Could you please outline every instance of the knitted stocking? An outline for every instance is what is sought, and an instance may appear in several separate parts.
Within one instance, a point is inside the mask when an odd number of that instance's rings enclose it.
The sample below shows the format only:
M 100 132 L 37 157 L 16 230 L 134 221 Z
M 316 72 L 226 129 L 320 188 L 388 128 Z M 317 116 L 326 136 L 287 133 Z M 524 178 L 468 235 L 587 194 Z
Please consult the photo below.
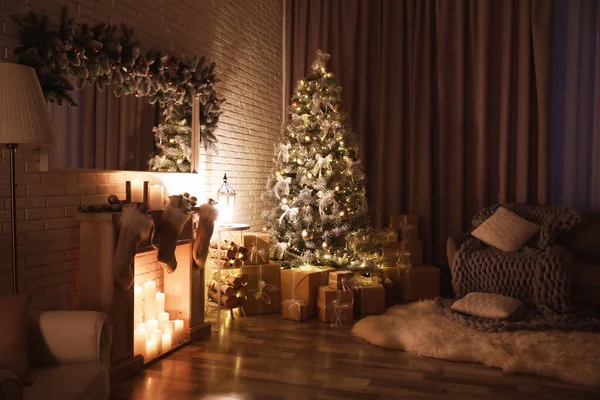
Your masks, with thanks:
M 189 215 L 185 212 L 190 206 L 189 201 L 182 196 L 171 196 L 170 202 L 166 207 L 162 215 L 161 222 L 158 229 L 159 235 L 159 239 L 158 260 L 160 264 L 167 273 L 173 273 L 177 267 L 177 261 L 175 257 L 175 251 L 179 235 L 185 224 L 189 220 Z
M 193 247 L 193 256 L 195 264 L 200 268 L 204 267 L 206 262 L 209 248 L 210 240 L 213 234 L 215 222 L 218 216 L 218 211 L 210 202 L 199 207 L 199 220 Z
M 124 290 L 130 289 L 134 282 L 133 259 L 137 251 L 137 247 L 140 241 L 147 239 L 153 226 L 153 220 L 142 212 L 135 206 L 124 207 L 119 223 L 120 228 L 119 233 L 118 240 L 113 259 L 113 269 L 114 281 L 117 286 Z

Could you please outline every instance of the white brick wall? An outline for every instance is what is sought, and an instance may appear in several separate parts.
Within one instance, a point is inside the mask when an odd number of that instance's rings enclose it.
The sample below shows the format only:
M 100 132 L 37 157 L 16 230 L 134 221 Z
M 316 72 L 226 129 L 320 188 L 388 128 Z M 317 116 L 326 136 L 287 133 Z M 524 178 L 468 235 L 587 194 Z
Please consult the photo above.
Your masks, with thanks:
M 227 172 L 231 185 L 238 191 L 236 216 L 240 222 L 247 222 L 254 228 L 262 227 L 260 198 L 272 160 L 272 147 L 278 138 L 282 121 L 282 42 L 283 2 L 279 0 L 25 0 L 2 0 L 0 7 L 2 30 L 0 37 L 0 56 L 11 61 L 18 27 L 9 19 L 12 13 L 24 14 L 30 10 L 46 12 L 56 22 L 62 5 L 67 4 L 76 23 L 128 23 L 145 49 L 155 48 L 179 55 L 202 55 L 217 62 L 218 93 L 227 99 L 218 134 L 220 142 L 218 154 L 203 155 L 205 169 L 198 174 L 172 174 L 61 171 L 39 172 L 39 150 L 19 150 L 17 164 L 17 206 L 20 284 L 21 291 L 31 293 L 36 309 L 76 308 L 78 303 L 79 245 L 78 223 L 73 217 L 79 204 L 104 202 L 108 194 L 124 195 L 124 181 L 133 177 L 163 182 L 179 191 L 184 189 L 202 199 L 214 195 L 219 185 L 223 172 Z M 8 151 L 3 148 L 0 159 L 0 295 L 11 292 L 10 261 L 10 215 Z

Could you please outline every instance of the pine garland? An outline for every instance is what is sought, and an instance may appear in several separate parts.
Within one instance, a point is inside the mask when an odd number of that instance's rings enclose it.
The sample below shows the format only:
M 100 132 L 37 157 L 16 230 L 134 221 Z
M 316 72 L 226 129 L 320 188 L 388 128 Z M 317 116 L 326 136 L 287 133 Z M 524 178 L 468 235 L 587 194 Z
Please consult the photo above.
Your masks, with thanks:
M 111 85 L 115 96 L 128 95 L 147 96 L 151 104 L 158 103 L 163 110 L 163 122 L 154 128 L 157 152 L 149 161 L 150 170 L 159 171 L 189 171 L 191 167 L 190 153 L 191 143 L 191 115 L 194 99 L 198 98 L 200 103 L 200 143 L 207 149 L 215 146 L 217 140 L 215 133 L 221 113 L 220 106 L 225 101 L 217 96 L 214 86 L 216 82 L 214 61 L 207 65 L 204 57 L 195 57 L 188 60 L 157 51 L 150 51 L 143 55 L 138 43 L 133 38 L 133 30 L 124 25 L 99 24 L 93 27 L 83 24 L 76 30 L 65 6 L 62 10 L 58 27 L 50 26 L 47 15 L 31 12 L 24 16 L 10 16 L 19 26 L 19 44 L 14 51 L 18 63 L 30 66 L 36 70 L 46 100 L 52 103 L 78 105 L 72 95 L 75 89 L 93 83 L 102 91 Z M 163 146 L 164 143 L 181 145 L 174 159 L 172 146 Z M 183 126 L 181 115 L 186 115 Z M 171 137 L 175 137 L 175 144 L 170 141 Z M 159 140 L 158 135 L 162 135 L 165 140 Z

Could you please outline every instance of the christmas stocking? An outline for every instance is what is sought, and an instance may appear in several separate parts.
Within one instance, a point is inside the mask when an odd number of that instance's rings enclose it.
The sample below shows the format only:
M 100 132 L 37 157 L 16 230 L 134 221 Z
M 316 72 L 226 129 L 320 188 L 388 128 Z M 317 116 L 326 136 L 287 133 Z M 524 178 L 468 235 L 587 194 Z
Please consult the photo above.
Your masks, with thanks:
M 218 216 L 218 211 L 212 204 L 208 203 L 202 205 L 199 210 L 199 220 L 193 247 L 193 256 L 195 263 L 199 268 L 203 268 L 206 262 L 209 248 L 210 240 L 213 234 L 215 222 Z
M 153 220 L 148 216 L 144 214 L 135 206 L 124 207 L 119 223 L 120 229 L 116 248 L 113 259 L 113 272 L 115 284 L 120 288 L 124 290 L 130 289 L 134 282 L 133 259 L 137 251 L 137 247 L 139 242 L 148 238 L 153 227 Z
M 159 237 L 158 262 L 168 274 L 174 272 L 177 267 L 177 262 L 175 256 L 175 251 L 179 234 L 190 217 L 186 212 L 190 206 L 189 201 L 181 195 L 176 196 L 171 196 L 170 202 L 166 207 L 162 215 L 161 222 L 158 229 L 160 237 Z

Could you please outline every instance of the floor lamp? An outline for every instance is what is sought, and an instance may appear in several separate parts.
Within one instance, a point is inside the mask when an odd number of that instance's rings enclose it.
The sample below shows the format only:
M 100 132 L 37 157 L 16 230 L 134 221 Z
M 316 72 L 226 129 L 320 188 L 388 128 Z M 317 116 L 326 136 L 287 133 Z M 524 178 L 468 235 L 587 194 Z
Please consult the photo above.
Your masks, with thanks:
M 10 63 L 0 63 L 0 144 L 6 144 L 10 154 L 10 179 L 12 246 L 12 263 L 13 293 L 18 293 L 17 250 L 17 240 L 15 162 L 15 153 L 17 148 L 26 147 L 38 148 L 53 145 L 54 141 L 48 107 L 43 95 L 37 75 L 33 68 L 22 65 Z

